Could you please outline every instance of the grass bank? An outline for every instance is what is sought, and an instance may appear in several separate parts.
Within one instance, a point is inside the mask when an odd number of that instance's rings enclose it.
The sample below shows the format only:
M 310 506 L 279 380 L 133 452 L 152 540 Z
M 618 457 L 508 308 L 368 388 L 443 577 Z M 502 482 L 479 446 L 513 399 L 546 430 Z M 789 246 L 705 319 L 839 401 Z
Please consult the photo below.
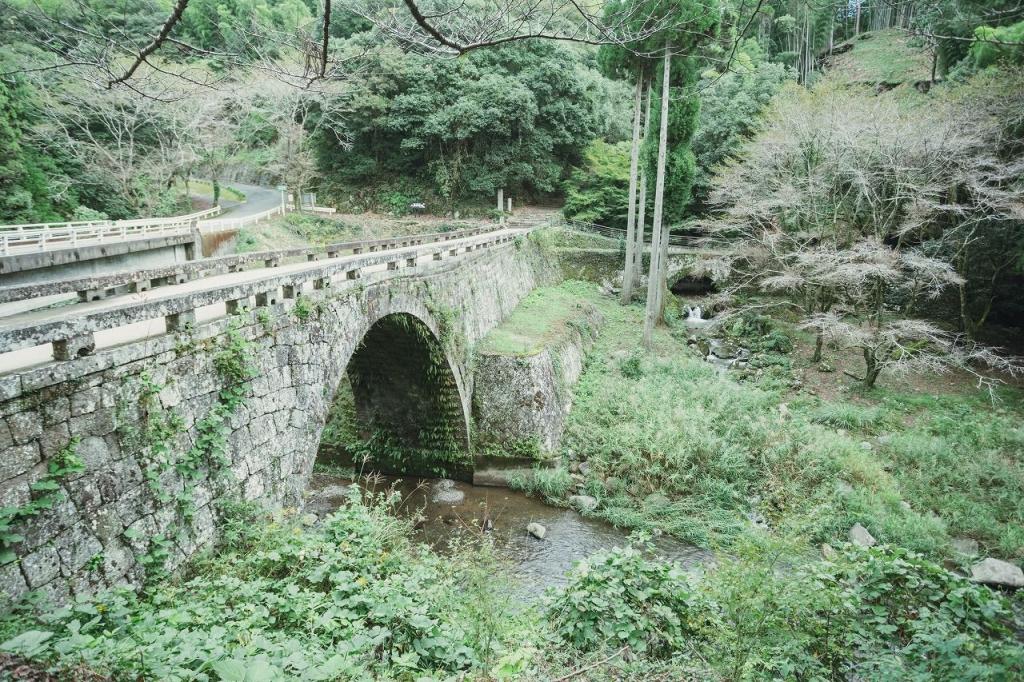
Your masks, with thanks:
M 700 546 L 726 549 L 765 522 L 775 533 L 802 538 L 809 544 L 844 542 L 851 525 L 861 522 L 881 542 L 902 546 L 937 560 L 963 561 L 951 547 L 954 536 L 978 540 L 982 553 L 1017 562 L 1024 556 L 1024 399 L 1019 389 L 1003 389 L 994 405 L 986 394 L 968 389 L 941 395 L 897 389 L 897 381 L 868 394 L 852 388 L 831 392 L 833 399 L 822 399 L 811 392 L 801 373 L 802 357 L 788 337 L 796 335 L 784 323 L 765 320 L 740 328 L 738 341 L 750 347 L 771 349 L 754 355 L 749 371 L 722 375 L 701 359 L 683 327 L 657 329 L 653 353 L 640 353 L 643 308 L 621 306 L 592 287 L 571 282 L 561 290 L 572 299 L 585 298 L 600 309 L 606 321 L 579 383 L 563 441 L 564 462 L 587 461 L 582 482 L 564 470 L 543 473 L 528 487 L 559 501 L 579 484 L 602 503 L 595 513 L 621 526 L 660 530 Z M 842 382 L 834 372 L 829 381 Z M 558 316 L 548 309 L 543 317 Z

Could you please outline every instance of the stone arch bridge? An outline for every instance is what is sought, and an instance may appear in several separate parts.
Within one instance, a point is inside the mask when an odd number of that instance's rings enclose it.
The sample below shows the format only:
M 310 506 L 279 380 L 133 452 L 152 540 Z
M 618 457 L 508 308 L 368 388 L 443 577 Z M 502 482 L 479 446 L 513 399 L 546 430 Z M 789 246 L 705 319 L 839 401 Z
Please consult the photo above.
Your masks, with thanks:
M 35 295 L 79 291 L 78 304 L 26 311 L 0 320 L 0 452 L 0 502 L 11 529 L 0 546 L 0 587 L 11 598 L 37 589 L 60 603 L 71 595 L 121 583 L 137 584 L 143 575 L 139 559 L 158 544 L 169 548 L 167 567 L 171 569 L 214 538 L 217 499 L 228 494 L 284 505 L 297 505 L 308 480 L 335 390 L 347 368 L 358 368 L 352 384 L 360 412 L 394 427 L 400 438 L 417 439 L 415 428 L 403 433 L 400 426 L 442 417 L 461 448 L 471 449 L 472 345 L 503 320 L 535 286 L 551 281 L 556 274 L 527 236 L 546 216 L 499 227 L 197 261 L 173 272 L 147 271 L 52 283 Z M 66 472 L 53 466 L 72 450 L 83 465 Z M 46 480 L 59 487 L 41 506 L 38 482 Z M 15 300 L 26 291 L 0 290 L 0 303 Z

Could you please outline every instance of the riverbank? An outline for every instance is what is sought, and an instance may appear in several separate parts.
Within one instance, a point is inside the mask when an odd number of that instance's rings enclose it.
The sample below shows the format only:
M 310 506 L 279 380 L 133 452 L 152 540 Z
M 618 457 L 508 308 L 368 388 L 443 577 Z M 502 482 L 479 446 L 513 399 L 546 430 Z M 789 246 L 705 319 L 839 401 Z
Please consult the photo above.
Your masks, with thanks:
M 997 404 L 963 386 L 945 395 L 889 386 L 860 393 L 826 370 L 811 383 L 799 335 L 783 321 L 746 317 L 715 333 L 752 351 L 746 369 L 722 371 L 702 358 L 683 323 L 658 329 L 652 353 L 640 352 L 641 306 L 622 307 L 596 285 L 564 284 L 569 305 L 592 304 L 605 319 L 578 383 L 560 450 L 561 466 L 540 471 L 520 485 L 561 508 L 521 499 L 526 514 L 508 521 L 493 512 L 511 493 L 487 490 L 477 499 L 455 486 L 432 482 L 422 491 L 423 515 L 385 487 L 368 496 L 329 480 L 331 504 L 271 513 L 237 505 L 225 507 L 223 543 L 173 578 L 153 572 L 143 593 L 108 592 L 55 612 L 24 603 L 0 622 L 0 649 L 28 658 L 66 680 L 82 669 L 115 679 L 561 680 L 960 679 L 965 669 L 978 679 L 1014 679 L 1024 675 L 1019 593 L 991 589 L 962 577 L 976 561 L 959 540 L 975 540 L 978 553 L 1017 562 L 1021 548 L 1021 397 L 1017 389 L 1003 389 Z M 530 559 L 504 552 L 502 530 L 540 555 L 546 572 L 532 574 L 535 584 L 548 581 L 568 552 L 555 541 L 608 531 L 607 521 L 618 526 L 610 540 L 584 544 L 586 555 L 545 599 L 526 598 L 515 587 Z M 631 547 L 624 537 L 631 529 L 671 537 L 715 551 L 714 568 L 695 576 L 638 537 Z M 521 527 L 544 516 L 573 522 L 544 540 L 526 536 Z M 869 548 L 846 542 L 855 523 L 864 527 L 878 544 Z M 564 508 L 573 494 L 594 500 L 582 517 Z M 148 566 L 161 565 L 158 542 Z M 481 532 L 488 517 L 498 532 Z

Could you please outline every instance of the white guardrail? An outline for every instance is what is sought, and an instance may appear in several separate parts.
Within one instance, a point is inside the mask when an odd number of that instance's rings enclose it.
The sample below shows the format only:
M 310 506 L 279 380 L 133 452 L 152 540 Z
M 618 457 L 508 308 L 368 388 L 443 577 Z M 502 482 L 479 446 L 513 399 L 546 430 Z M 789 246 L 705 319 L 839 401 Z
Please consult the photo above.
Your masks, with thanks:
M 170 235 L 188 234 L 200 219 L 220 213 L 221 207 L 216 207 L 188 215 L 162 218 L 150 218 L 114 221 L 91 221 L 29 224 L 0 226 L 0 255 L 15 255 L 21 253 L 46 251 L 107 242 L 114 242 Z
M 210 220 L 204 220 L 198 227 L 203 231 L 239 229 L 246 226 L 283 213 L 283 208 L 279 205 L 265 211 L 252 215 L 236 218 L 229 218 Z

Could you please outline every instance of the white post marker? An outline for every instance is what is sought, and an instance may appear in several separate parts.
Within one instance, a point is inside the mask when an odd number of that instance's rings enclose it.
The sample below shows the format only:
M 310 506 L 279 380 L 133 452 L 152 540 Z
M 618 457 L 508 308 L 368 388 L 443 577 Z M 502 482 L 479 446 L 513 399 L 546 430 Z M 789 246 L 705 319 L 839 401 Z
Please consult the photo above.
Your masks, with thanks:
M 504 206 L 504 200 L 503 189 L 498 189 L 497 198 L 497 208 L 500 214 L 499 217 L 499 224 L 504 225 L 504 216 L 503 212 Z
M 281 214 L 284 215 L 286 211 L 287 201 L 287 197 L 286 193 L 287 189 L 287 185 L 281 184 L 277 186 L 277 190 L 281 193 Z

